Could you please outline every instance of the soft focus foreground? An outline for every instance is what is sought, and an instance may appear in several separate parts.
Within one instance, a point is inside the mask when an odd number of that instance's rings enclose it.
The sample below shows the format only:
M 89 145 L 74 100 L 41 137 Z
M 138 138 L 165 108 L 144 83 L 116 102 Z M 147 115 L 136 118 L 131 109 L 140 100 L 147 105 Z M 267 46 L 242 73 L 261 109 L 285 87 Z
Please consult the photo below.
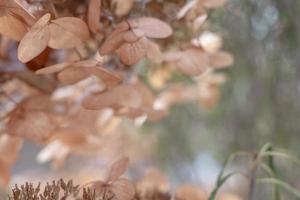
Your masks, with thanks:
M 297 69 L 293 68 L 297 61 L 290 52 L 297 51 L 297 26 L 286 10 L 298 8 L 291 2 L 251 1 L 247 2 L 219 0 L 101 0 L 0 0 L 0 31 L 1 35 L 0 54 L 0 107 L 1 114 L 0 129 L 0 199 L 24 200 L 56 200 L 61 199 L 104 200 L 159 199 L 193 200 L 286 199 L 299 198 L 297 173 L 294 169 L 300 162 L 291 153 L 276 147 L 282 147 L 297 152 L 298 148 L 296 137 L 299 130 L 299 95 Z M 287 34 L 291 41 L 282 38 Z M 277 144 L 272 146 L 268 141 Z M 234 68 L 226 69 L 234 64 Z M 279 60 L 278 55 L 284 58 Z

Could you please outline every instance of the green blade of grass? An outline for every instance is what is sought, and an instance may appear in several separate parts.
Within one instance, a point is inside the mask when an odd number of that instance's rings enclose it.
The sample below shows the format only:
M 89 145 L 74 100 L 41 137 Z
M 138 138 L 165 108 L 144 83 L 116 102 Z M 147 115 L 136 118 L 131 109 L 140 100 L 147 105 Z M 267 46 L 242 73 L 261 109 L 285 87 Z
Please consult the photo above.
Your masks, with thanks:
M 280 157 L 288 159 L 292 161 L 296 164 L 300 166 L 300 160 L 296 157 L 287 153 L 284 152 L 280 152 L 272 151 L 270 152 L 265 152 L 261 154 L 262 157 L 266 157 L 271 156 L 276 157 Z
M 211 193 L 209 197 L 209 200 L 215 200 L 218 190 L 220 189 L 229 178 L 239 173 L 235 172 L 231 172 L 233 173 L 230 173 L 225 176 L 220 178 L 218 182 L 217 180 L 217 184 L 213 191 Z
M 262 162 L 261 161 L 260 166 L 265 172 L 266 172 L 268 176 L 273 177 L 275 177 L 275 175 L 271 168 L 266 164 Z
M 273 173 L 273 177 L 271 178 L 277 178 L 278 174 L 277 176 L 277 171 L 274 161 L 274 157 L 275 156 L 271 155 L 267 157 L 267 163 L 270 169 Z M 274 200 L 279 200 L 281 199 L 280 192 L 278 185 L 274 185 L 273 192 Z M 272 152 L 273 151 L 273 147 L 270 145 L 268 149 L 267 148 L 266 153 Z
M 229 178 L 235 174 L 242 174 L 238 172 L 233 172 L 225 176 L 224 177 L 224 173 L 226 169 L 226 168 L 229 164 L 230 163 L 238 156 L 254 156 L 249 152 L 237 152 L 232 154 L 225 160 L 225 161 L 221 170 L 218 175 L 216 183 L 214 188 L 210 195 L 209 200 L 214 200 L 218 191 L 220 188 L 227 180 Z

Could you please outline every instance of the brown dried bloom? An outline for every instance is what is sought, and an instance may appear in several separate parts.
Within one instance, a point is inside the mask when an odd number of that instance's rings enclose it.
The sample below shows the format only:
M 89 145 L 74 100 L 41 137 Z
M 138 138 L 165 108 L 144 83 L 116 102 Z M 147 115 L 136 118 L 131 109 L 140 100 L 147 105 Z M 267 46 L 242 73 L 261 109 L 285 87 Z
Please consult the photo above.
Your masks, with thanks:
M 105 181 L 93 181 L 84 185 L 84 187 L 88 187 L 92 190 L 95 190 L 96 194 L 96 196 L 101 196 L 103 200 L 132 200 L 135 194 L 135 190 L 134 186 L 132 182 L 125 178 L 120 178 L 120 176 L 124 173 L 128 166 L 128 158 L 124 157 L 113 163 L 110 167 L 106 178 Z
M 68 181 L 67 183 L 62 180 L 62 179 L 58 181 L 53 181 L 52 184 L 47 183 L 42 192 L 41 188 L 41 184 L 38 184 L 35 188 L 32 183 L 26 183 L 19 188 L 19 186 L 15 184 L 15 188 L 12 189 L 12 196 L 9 197 L 10 200 L 65 200 L 69 197 L 74 197 L 78 195 L 79 190 L 79 186 L 74 186 L 72 180 Z
M 152 42 L 147 38 L 164 38 L 169 37 L 172 33 L 172 28 L 167 24 L 159 19 L 147 17 L 143 17 L 141 18 L 129 20 L 125 22 L 120 23 L 116 28 L 110 35 L 100 49 L 100 53 L 103 55 L 109 54 L 115 51 L 119 56 L 122 62 L 127 65 L 133 65 L 137 63 L 141 58 L 146 57 L 150 59 L 155 62 L 160 62 L 162 57 L 160 51 L 159 46 Z

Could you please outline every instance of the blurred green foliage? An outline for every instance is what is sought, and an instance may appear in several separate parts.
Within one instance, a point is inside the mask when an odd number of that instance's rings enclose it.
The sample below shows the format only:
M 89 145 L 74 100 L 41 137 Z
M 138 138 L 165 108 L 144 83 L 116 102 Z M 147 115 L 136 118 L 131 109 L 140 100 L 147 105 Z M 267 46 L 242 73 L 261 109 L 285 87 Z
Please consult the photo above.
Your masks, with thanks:
M 224 38 L 225 48 L 235 56 L 235 64 L 228 70 L 223 71 L 228 74 L 229 80 L 222 89 L 222 97 L 218 106 L 210 111 L 203 110 L 195 104 L 177 106 L 173 108 L 168 118 L 157 124 L 153 125 L 159 136 L 158 160 L 166 164 L 167 168 L 172 168 L 180 163 L 192 162 L 200 152 L 208 152 L 221 162 L 231 153 L 240 150 L 254 151 L 267 142 L 271 142 L 277 146 L 288 149 L 298 156 L 300 155 L 299 135 L 300 129 L 300 1 L 294 0 L 230 0 L 226 7 L 212 12 L 209 16 L 210 30 L 220 34 Z M 290 173 L 282 173 L 287 177 L 295 177 L 296 171 Z

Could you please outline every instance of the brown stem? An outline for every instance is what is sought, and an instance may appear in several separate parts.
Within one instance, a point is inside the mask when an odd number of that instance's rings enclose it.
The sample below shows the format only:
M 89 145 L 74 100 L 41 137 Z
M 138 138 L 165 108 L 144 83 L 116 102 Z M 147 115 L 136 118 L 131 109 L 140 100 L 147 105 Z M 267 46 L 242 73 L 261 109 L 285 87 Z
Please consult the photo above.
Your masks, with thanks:
M 256 153 L 253 158 L 253 163 L 251 167 L 250 174 L 249 179 L 250 177 L 249 189 L 248 196 L 247 200 L 252 200 L 254 195 L 256 183 L 256 174 L 259 163 L 259 159 L 260 159 L 258 155 Z

